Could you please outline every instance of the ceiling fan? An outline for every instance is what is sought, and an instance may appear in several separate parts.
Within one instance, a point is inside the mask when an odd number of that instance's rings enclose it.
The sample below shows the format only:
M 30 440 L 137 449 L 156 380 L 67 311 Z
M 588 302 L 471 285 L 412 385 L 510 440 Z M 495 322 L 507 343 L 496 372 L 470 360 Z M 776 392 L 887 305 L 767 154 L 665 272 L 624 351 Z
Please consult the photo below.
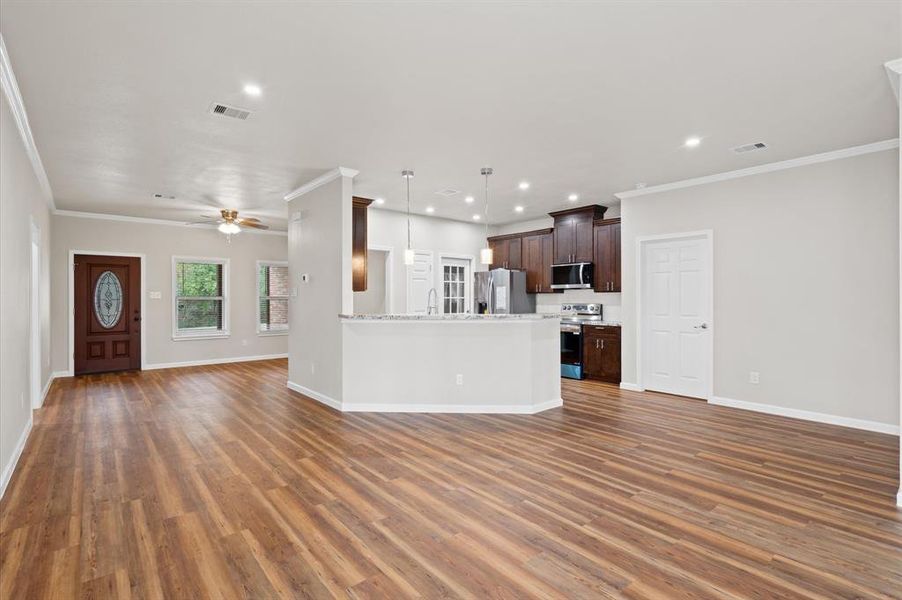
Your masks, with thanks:
M 218 224 L 218 230 L 223 233 L 229 235 L 237 234 L 245 227 L 266 230 L 270 227 L 259 222 L 261 221 L 254 217 L 238 217 L 238 211 L 231 209 L 220 209 L 221 218 L 217 218 L 211 215 L 204 215 L 201 220 L 186 223 L 187 225 L 206 224 Z

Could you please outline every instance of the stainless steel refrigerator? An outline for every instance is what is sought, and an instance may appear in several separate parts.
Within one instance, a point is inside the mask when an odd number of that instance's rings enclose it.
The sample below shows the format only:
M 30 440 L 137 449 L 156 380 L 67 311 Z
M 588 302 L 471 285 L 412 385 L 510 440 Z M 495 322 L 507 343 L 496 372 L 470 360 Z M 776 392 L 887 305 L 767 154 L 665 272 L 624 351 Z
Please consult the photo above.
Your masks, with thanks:
M 474 276 L 474 312 L 478 314 L 510 314 L 535 313 L 535 296 L 527 293 L 526 289 L 526 272 L 506 269 L 495 269 L 490 271 L 476 272 Z

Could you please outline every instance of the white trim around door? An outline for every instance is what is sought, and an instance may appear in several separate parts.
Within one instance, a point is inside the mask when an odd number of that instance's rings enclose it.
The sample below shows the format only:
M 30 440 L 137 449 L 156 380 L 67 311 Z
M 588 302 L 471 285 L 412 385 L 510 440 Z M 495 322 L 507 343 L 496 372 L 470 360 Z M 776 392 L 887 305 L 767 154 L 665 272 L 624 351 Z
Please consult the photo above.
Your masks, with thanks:
M 646 266 L 645 256 L 648 246 L 657 243 L 701 240 L 707 253 L 707 262 L 705 278 L 705 292 L 708 316 L 705 320 L 705 328 L 702 347 L 704 355 L 702 359 L 707 372 L 702 393 L 697 396 L 709 401 L 713 398 L 714 356 L 713 346 L 714 284 L 714 259 L 713 230 L 702 230 L 697 231 L 637 237 L 636 242 L 636 362 L 637 390 L 645 390 L 648 382 L 645 374 L 647 345 L 645 338 L 649 320 L 645 317 L 647 287 L 644 283 Z
M 141 319 L 140 324 L 141 346 L 141 370 L 146 369 L 146 312 L 145 308 L 146 292 L 146 253 L 80 250 L 70 248 L 67 265 L 68 289 L 67 298 L 68 342 L 67 346 L 68 352 L 68 370 L 64 375 L 69 376 L 74 376 L 74 255 L 134 257 L 140 258 Z

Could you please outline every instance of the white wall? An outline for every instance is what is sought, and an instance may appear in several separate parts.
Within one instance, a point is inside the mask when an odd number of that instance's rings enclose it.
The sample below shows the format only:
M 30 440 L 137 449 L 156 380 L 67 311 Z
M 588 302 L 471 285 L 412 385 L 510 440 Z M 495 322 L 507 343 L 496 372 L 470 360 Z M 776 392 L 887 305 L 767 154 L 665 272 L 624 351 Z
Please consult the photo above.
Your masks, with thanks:
M 558 312 L 562 303 L 599 303 L 603 305 L 603 315 L 606 321 L 619 321 L 621 317 L 622 293 L 602 293 L 591 290 L 565 290 L 559 293 L 543 294 L 536 294 L 536 311 L 542 313 Z M 500 235 L 516 233 L 520 233 L 553 227 L 554 223 L 553 218 L 549 216 L 543 218 L 502 225 L 495 228 L 492 235 Z M 620 205 L 609 207 L 605 214 L 605 218 L 615 218 L 621 216 L 621 210 Z M 583 202 L 576 205 L 582 206 Z
M 623 382 L 636 382 L 636 238 L 640 236 L 710 229 L 714 231 L 714 396 L 893 425 L 899 424 L 899 167 L 897 151 L 893 150 L 627 199 L 622 205 Z M 749 384 L 749 371 L 760 371 L 760 385 Z
M 0 430 L 0 496 L 4 490 L 22 441 L 31 424 L 30 353 L 31 226 L 33 221 L 41 230 L 41 278 L 40 317 L 37 324 L 40 328 L 42 353 L 40 382 L 43 390 L 51 375 L 50 355 L 49 264 L 51 229 L 49 209 L 31 165 L 5 95 L 0 93 L 0 219 L 0 270 L 2 277 L 0 288 Z
M 53 364 L 55 371 L 67 371 L 69 367 L 68 312 L 68 266 L 70 250 L 145 253 L 146 257 L 146 294 L 142 301 L 145 321 L 146 366 L 197 361 L 286 354 L 288 344 L 286 335 L 258 335 L 256 329 L 257 310 L 256 297 L 256 260 L 287 260 L 287 240 L 285 236 L 242 232 L 227 243 L 226 236 L 212 229 L 162 225 L 54 215 L 53 220 L 54 231 L 52 264 Z M 189 340 L 172 338 L 172 256 L 192 256 L 230 259 L 229 284 L 230 337 L 223 339 Z M 150 292 L 162 292 L 162 299 L 150 299 Z
M 429 250 L 433 251 L 434 273 L 439 274 L 439 258 L 442 253 L 468 256 L 472 257 L 475 271 L 485 270 L 485 266 L 479 263 L 479 251 L 486 245 L 485 226 L 438 218 L 412 215 L 411 220 L 412 247 L 417 250 Z M 406 313 L 407 279 L 407 267 L 404 263 L 404 250 L 407 244 L 407 213 L 371 208 L 368 214 L 368 243 L 370 247 L 391 247 L 393 276 L 392 305 L 387 311 L 393 313 Z
M 352 241 L 351 237 L 352 181 L 348 176 L 338 178 L 288 202 L 289 225 L 288 254 L 291 287 L 297 289 L 297 295 L 290 299 L 289 387 L 324 401 L 340 401 L 342 396 L 342 332 L 338 314 L 353 312 L 353 296 L 351 278 Z M 308 283 L 301 282 L 301 274 L 308 274 Z
M 386 301 L 387 272 L 386 261 L 390 252 L 378 250 L 368 250 L 367 255 L 367 290 L 360 292 L 354 292 L 354 314 L 383 314 L 387 312 Z

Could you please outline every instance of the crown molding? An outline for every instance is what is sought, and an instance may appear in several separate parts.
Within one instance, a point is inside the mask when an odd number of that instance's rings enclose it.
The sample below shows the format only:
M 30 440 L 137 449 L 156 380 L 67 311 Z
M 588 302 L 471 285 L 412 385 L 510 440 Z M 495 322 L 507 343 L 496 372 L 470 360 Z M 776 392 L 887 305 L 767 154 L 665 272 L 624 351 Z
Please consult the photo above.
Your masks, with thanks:
M 662 192 L 691 187 L 754 175 L 777 171 L 851 157 L 898 148 L 900 144 L 898 137 L 873 143 L 792 159 L 760 165 L 752 167 L 658 185 L 640 189 L 620 192 L 613 195 L 621 200 Z
M 31 131 L 24 104 L 2 35 L 0 35 L 0 86 L 8 101 L 12 115 L 15 121 L 27 155 L 30 161 L 39 185 L 47 203 L 51 210 L 56 209 L 51 188 Z
M 338 167 L 302 185 L 284 196 L 284 201 L 290 201 L 299 197 L 307 193 L 340 177 L 348 177 L 353 178 L 360 172 L 356 170 L 344 167 Z
M 159 225 L 185 227 L 196 229 L 216 230 L 217 226 L 213 224 L 189 224 L 179 221 L 122 215 L 55 209 L 52 214 L 58 216 L 112 221 Z M 287 236 L 287 231 L 271 230 L 262 230 L 250 228 L 242 229 L 242 233 L 249 233 L 265 235 Z

